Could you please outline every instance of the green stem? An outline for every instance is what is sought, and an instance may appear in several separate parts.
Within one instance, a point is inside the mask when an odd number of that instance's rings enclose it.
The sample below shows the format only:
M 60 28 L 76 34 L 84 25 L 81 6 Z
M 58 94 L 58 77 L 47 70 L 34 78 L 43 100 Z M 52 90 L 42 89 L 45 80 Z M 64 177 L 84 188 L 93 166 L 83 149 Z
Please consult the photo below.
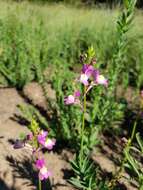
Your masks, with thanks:
M 108 185 L 109 188 L 112 189 L 113 189 L 116 183 L 122 176 L 122 174 L 124 170 L 124 166 L 127 160 L 127 159 L 124 155 L 123 161 L 122 159 L 121 165 L 118 171 L 117 172 L 117 173 L 113 179 L 112 179 Z M 135 122 L 136 123 L 134 123 L 132 131 L 131 136 L 128 140 L 128 141 L 124 150 L 124 152 L 127 151 L 131 150 L 130 149 L 130 147 L 132 143 L 133 139 L 135 135 L 137 124 L 137 118 Z
M 81 139 L 80 152 L 80 159 L 81 161 L 84 153 L 83 147 L 84 141 L 84 135 L 85 121 L 86 105 L 86 88 L 84 85 L 84 96 L 83 109 L 82 125 L 81 132 Z
M 130 146 L 132 142 L 135 135 L 137 124 L 137 118 L 136 120 L 133 127 L 131 136 L 130 140 L 130 144 L 129 144 Z
M 41 180 L 39 178 L 39 190 L 42 190 Z

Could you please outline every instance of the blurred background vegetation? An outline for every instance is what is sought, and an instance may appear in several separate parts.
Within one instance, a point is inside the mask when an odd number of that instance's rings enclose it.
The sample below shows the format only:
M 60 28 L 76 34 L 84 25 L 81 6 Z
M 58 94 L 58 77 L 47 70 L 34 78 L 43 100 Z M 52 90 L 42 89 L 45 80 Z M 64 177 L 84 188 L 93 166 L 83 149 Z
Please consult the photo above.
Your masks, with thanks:
M 110 63 L 116 44 L 117 39 L 116 26 L 116 21 L 120 8 L 118 7 L 111 10 L 104 7 L 98 7 L 94 9 L 91 8 L 85 9 L 85 7 L 78 8 L 75 6 L 67 6 L 64 4 L 43 4 L 30 3 L 23 1 L 19 3 L 12 1 L 0 1 L 0 79 L 0 83 L 5 86 L 16 86 L 17 88 L 21 88 L 28 82 L 34 80 L 41 81 L 43 72 L 49 65 L 59 67 L 59 65 L 64 65 L 68 68 L 72 69 L 72 67 L 79 64 L 79 57 L 82 52 L 86 51 L 88 47 L 92 45 L 95 49 L 101 68 L 107 68 Z M 124 72 L 122 72 L 121 79 L 126 86 L 130 85 L 133 86 L 142 86 L 143 76 L 142 66 L 143 58 L 143 50 L 142 46 L 143 42 L 143 36 L 142 32 L 143 28 L 142 10 L 136 10 L 135 20 L 128 34 L 127 41 L 127 52 L 121 64 L 125 65 Z
M 108 7 L 112 8 L 118 5 L 118 6 L 121 5 L 122 5 L 122 0 L 29 0 L 29 1 L 33 2 L 31 1 L 40 2 L 44 2 L 57 3 L 61 2 L 63 3 L 75 5 L 93 6 L 96 5 L 104 5 Z M 137 7 L 141 7 L 139 8 L 143 7 L 143 2 L 142 0 L 138 0 L 137 3 Z M 16 0 L 19 1 L 23 1 L 21 0 Z

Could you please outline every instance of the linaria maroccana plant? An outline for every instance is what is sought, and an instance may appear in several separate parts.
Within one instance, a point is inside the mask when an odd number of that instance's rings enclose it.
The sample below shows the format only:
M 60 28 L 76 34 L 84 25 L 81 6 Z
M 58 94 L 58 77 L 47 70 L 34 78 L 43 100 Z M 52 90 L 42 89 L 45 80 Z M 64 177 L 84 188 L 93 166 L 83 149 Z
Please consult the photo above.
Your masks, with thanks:
M 25 148 L 27 148 L 31 152 L 35 167 L 38 171 L 39 185 L 39 189 L 37 190 L 42 190 L 42 185 L 41 181 L 46 180 L 52 175 L 51 171 L 48 170 L 46 166 L 44 156 L 42 152 L 43 149 L 52 150 L 55 144 L 55 139 L 52 139 L 48 137 L 48 132 L 40 129 L 39 125 L 38 124 L 35 119 L 32 119 L 31 123 L 29 127 L 29 128 L 31 131 L 28 135 L 24 135 L 21 139 L 16 140 L 15 144 L 14 145 L 14 149 Z
M 78 188 L 88 190 L 92 190 L 96 188 L 96 184 L 95 177 L 96 175 L 94 165 L 93 165 L 88 157 L 89 156 L 87 152 L 86 151 L 88 146 L 86 141 L 85 140 L 85 136 L 90 135 L 92 134 L 86 132 L 85 119 L 87 111 L 87 95 L 91 90 L 91 89 L 95 87 L 96 88 L 100 85 L 104 86 L 106 88 L 108 85 L 108 81 L 104 76 L 100 74 L 99 70 L 96 67 L 95 53 L 93 47 L 89 48 L 89 49 L 87 54 L 83 55 L 83 64 L 84 62 L 80 76 L 76 79 L 76 83 L 81 84 L 82 88 L 76 89 L 74 93 L 69 95 L 65 97 L 64 101 L 67 106 L 71 106 L 73 105 L 78 106 L 81 108 L 82 114 L 82 123 L 80 131 L 80 145 L 79 150 L 77 153 L 76 158 L 75 160 L 71 162 L 71 165 L 76 177 L 75 178 L 71 178 L 70 182 L 75 186 Z M 78 90 L 82 89 L 82 91 Z

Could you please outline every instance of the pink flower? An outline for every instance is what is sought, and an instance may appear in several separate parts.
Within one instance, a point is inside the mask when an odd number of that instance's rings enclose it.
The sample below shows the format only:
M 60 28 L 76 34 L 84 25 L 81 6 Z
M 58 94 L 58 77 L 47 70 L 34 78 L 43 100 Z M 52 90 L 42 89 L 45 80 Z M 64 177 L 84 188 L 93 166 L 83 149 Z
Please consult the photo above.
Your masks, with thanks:
M 49 178 L 51 176 L 51 172 L 47 170 L 47 168 L 45 166 L 41 168 L 39 172 L 39 179 L 42 180 Z
M 49 132 L 45 131 L 42 130 L 38 136 L 37 139 L 39 143 L 43 145 L 45 143 L 47 135 L 49 134 L 47 133 Z
M 80 97 L 81 94 L 79 90 L 77 90 L 76 92 L 75 90 L 74 96 L 76 97 Z
M 77 104 L 79 103 L 79 99 L 77 98 L 79 98 L 81 94 L 80 95 L 80 91 L 76 90 L 78 91 L 75 91 L 74 95 L 70 95 L 64 98 L 64 102 L 66 105 Z
M 86 77 L 90 77 L 92 74 L 94 70 L 94 67 L 92 65 L 88 64 L 84 64 L 82 69 L 82 73 L 86 75 L 88 76 Z
M 90 64 L 84 64 L 82 69 L 82 73 L 81 73 L 79 81 L 85 85 L 86 86 L 90 85 L 89 84 L 89 81 L 88 81 L 91 76 L 93 76 L 94 71 L 95 71 L 94 67 Z
M 85 85 L 86 86 L 88 86 L 89 82 L 88 81 L 89 77 L 85 74 L 81 74 L 79 81 Z
M 48 132 L 46 131 L 41 131 L 41 132 L 38 136 L 37 138 L 39 143 L 42 145 L 44 146 L 42 147 L 49 149 L 47 150 L 51 150 L 55 144 L 56 140 L 55 139 L 51 139 L 47 138 Z
M 35 164 L 37 169 L 40 169 L 45 166 L 45 161 L 42 157 L 42 159 L 38 159 L 36 162 L 36 164 Z
M 64 97 L 64 102 L 66 105 L 70 105 L 75 103 L 75 97 L 72 95 L 67 96 L 65 99 Z
M 42 157 L 42 159 L 38 159 L 36 162 L 36 168 L 39 169 L 39 179 L 42 180 L 46 179 L 51 176 L 51 172 L 47 170 L 47 168 L 45 166 L 45 161 Z
M 95 79 L 95 83 L 98 84 L 103 85 L 107 87 L 108 85 L 108 81 L 103 75 L 97 74 L 96 73 Z
M 56 140 L 55 139 L 51 139 L 47 138 L 44 144 L 44 147 L 48 149 L 48 150 L 52 150 L 53 148 L 54 145 L 55 147 Z

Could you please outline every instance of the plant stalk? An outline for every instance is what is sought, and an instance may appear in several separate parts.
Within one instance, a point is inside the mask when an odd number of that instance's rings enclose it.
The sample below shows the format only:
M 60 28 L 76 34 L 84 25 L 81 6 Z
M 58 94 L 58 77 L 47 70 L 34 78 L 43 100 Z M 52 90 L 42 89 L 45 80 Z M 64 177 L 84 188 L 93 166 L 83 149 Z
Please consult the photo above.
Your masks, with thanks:
M 39 181 L 39 190 L 42 190 L 42 186 L 40 178 Z
M 86 86 L 84 86 L 84 93 L 83 108 L 83 112 L 82 123 L 81 134 L 81 138 L 80 153 L 80 162 L 82 160 L 84 152 L 83 148 L 84 140 L 84 134 L 85 124 L 85 120 L 86 106 Z

